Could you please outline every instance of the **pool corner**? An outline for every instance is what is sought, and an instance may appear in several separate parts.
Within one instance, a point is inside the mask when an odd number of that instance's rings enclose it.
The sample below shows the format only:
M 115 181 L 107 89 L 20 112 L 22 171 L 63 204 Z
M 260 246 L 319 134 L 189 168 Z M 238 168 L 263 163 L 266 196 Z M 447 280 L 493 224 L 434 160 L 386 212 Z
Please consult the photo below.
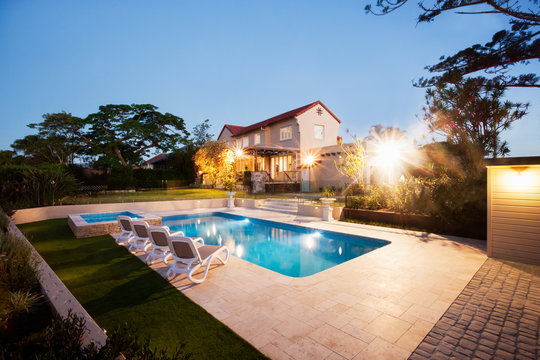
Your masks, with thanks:
M 68 215 L 68 224 L 76 238 L 86 238 L 96 236 L 106 235 L 120 232 L 119 226 L 116 220 L 101 222 L 89 223 L 81 216 L 87 215 L 91 215 L 94 213 L 82 213 L 80 214 L 72 214 Z M 161 217 L 154 214 L 145 212 L 140 210 L 128 210 L 132 213 L 140 216 L 140 220 L 146 221 L 150 225 L 161 225 Z

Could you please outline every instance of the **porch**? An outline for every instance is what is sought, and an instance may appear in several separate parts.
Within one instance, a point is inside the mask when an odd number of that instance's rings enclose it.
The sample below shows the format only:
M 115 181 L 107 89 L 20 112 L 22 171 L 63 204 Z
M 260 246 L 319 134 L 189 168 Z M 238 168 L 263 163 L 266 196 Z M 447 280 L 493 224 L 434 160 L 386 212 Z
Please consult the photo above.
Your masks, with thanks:
M 299 158 L 299 149 L 284 148 L 276 147 L 248 147 L 241 150 L 237 151 L 236 169 L 239 179 L 243 179 L 244 171 L 258 172 L 263 174 L 263 180 L 266 185 L 267 192 L 279 192 L 276 188 L 298 183 L 302 180 L 301 171 L 298 170 Z

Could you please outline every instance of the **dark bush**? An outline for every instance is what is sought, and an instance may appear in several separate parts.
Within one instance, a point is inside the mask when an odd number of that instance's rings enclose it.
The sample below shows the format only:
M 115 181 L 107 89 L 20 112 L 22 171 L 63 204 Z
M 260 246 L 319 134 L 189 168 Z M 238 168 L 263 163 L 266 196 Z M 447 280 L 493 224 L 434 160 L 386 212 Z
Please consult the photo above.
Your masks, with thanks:
M 53 201 L 57 201 L 69 195 L 75 194 L 79 187 L 79 184 L 75 178 L 70 172 L 67 166 L 63 165 L 48 165 L 40 167 L 16 166 L 11 166 L 0 166 L 0 177 L 2 181 L 0 185 L 0 202 L 5 211 L 9 214 L 12 209 L 36 206 L 51 205 Z
M 30 359 L 53 360 L 113 360 L 122 355 L 127 359 L 162 360 L 168 359 L 179 360 L 191 359 L 190 355 L 185 353 L 183 343 L 173 351 L 158 350 L 150 347 L 148 338 L 142 341 L 136 336 L 136 332 L 125 324 L 110 332 L 105 345 L 99 349 L 93 343 L 86 346 L 81 345 L 85 328 L 85 322 L 83 318 L 77 316 L 70 312 L 65 319 L 57 315 L 52 319 L 52 323 L 43 331 L 14 343 L 5 343 L 0 349 L 0 359 L 10 359 L 17 360 Z

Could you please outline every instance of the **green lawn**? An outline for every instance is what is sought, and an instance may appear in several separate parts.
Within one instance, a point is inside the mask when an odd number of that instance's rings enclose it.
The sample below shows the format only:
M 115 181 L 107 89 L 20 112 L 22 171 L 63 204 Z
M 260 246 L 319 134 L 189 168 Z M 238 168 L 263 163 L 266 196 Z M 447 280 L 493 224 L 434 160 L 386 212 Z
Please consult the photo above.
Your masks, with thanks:
M 109 235 L 83 239 L 76 239 L 67 224 L 66 219 L 57 219 L 21 225 L 19 227 L 50 266 L 101 327 L 111 330 L 120 324 L 126 322 L 134 327 L 141 336 L 151 336 L 151 345 L 161 349 L 174 349 L 181 343 L 186 343 L 186 351 L 192 353 L 195 359 L 237 358 L 242 359 L 265 358 L 261 353 L 223 324 L 214 318 L 202 308 L 190 300 L 123 247 L 117 245 Z
M 154 190 L 147 191 L 127 192 L 121 192 L 101 193 L 94 195 L 82 194 L 75 196 L 68 197 L 58 201 L 57 203 L 68 204 L 82 204 L 111 203 L 134 202 L 161 201 L 197 199 L 222 198 L 227 198 L 226 191 L 215 189 L 202 189 L 190 188 L 188 189 Z M 241 191 L 236 191 L 236 197 L 249 198 L 257 198 L 278 197 L 291 198 L 282 194 L 252 194 Z

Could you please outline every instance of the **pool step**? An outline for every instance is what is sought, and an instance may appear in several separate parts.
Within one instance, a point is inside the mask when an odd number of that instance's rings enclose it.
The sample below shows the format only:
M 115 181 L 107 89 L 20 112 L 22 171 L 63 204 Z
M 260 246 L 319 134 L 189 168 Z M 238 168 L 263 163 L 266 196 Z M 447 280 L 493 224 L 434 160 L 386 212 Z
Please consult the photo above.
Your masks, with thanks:
M 270 198 L 265 200 L 264 204 L 263 204 L 258 208 L 266 210 L 279 212 L 293 214 L 297 214 L 298 210 L 298 200 L 290 200 Z

